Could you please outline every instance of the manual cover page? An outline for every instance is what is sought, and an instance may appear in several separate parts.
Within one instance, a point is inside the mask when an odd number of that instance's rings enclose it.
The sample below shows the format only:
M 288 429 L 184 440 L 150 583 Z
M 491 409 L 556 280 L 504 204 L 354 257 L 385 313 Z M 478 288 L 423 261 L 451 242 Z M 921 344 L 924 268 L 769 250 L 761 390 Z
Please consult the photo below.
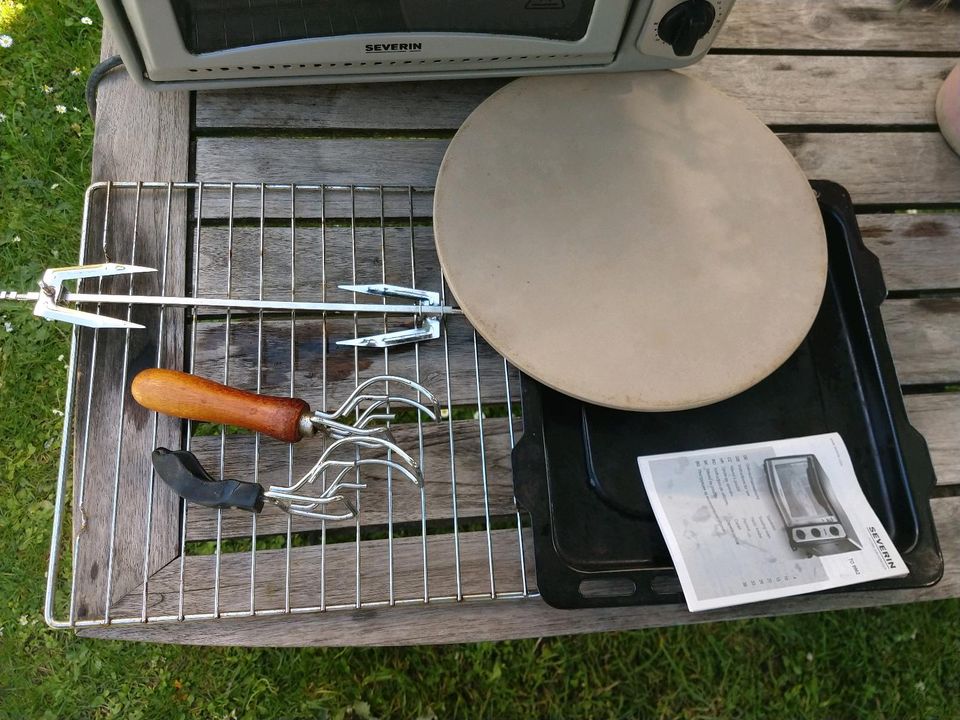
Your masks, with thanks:
M 835 433 L 808 437 L 637 458 L 643 482 L 677 570 L 689 610 L 699 611 L 793 595 L 908 574 L 907 567 L 861 491 L 842 437 Z

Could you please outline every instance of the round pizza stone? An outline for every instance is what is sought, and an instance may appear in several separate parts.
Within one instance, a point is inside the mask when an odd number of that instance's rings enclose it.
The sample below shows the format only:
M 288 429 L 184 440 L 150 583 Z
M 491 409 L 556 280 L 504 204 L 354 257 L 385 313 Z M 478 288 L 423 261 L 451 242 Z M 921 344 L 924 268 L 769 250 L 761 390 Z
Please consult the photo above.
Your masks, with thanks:
M 819 310 L 826 280 L 827 252 L 822 220 L 814 192 L 791 154 L 765 125 L 737 101 L 688 76 L 670 71 L 526 78 L 512 82 L 483 102 L 456 133 L 442 162 L 434 200 L 434 228 L 440 262 L 453 295 L 473 326 L 497 351 L 530 376 L 566 394 L 598 405 L 637 411 L 680 410 L 717 402 L 753 386 L 781 365 L 801 343 Z

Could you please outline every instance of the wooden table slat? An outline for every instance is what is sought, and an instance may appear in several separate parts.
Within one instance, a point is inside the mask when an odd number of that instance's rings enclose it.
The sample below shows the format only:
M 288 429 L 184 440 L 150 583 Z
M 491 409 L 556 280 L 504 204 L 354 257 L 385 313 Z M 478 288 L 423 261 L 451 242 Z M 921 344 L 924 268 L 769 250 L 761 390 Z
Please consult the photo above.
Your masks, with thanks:
M 390 353 L 388 366 L 382 353 L 367 350 L 357 355 L 360 381 L 388 372 L 415 380 L 419 369 L 420 383 L 436 396 L 442 406 L 474 406 L 478 402 L 476 384 L 479 373 L 481 403 L 497 405 L 506 401 L 508 376 L 512 398 L 518 395 L 516 371 L 505 371 L 503 360 L 480 338 L 474 358 L 474 331 L 463 318 L 449 318 L 446 323 L 448 341 L 445 347 L 442 340 L 421 343 L 418 353 L 411 346 L 394 348 Z M 335 340 L 353 338 L 355 329 L 351 321 L 340 319 L 326 321 L 326 383 L 324 387 L 324 324 L 323 320 L 303 318 L 296 322 L 296 363 L 294 375 L 294 394 L 306 400 L 315 408 L 336 409 L 356 388 L 354 348 L 335 345 Z M 263 326 L 263 369 L 259 374 L 261 394 L 290 395 L 290 321 L 266 321 Z M 257 390 L 256 352 L 259 326 L 256 320 L 233 320 L 230 325 L 232 353 L 227 380 L 230 385 L 250 390 Z M 224 323 L 202 323 L 197 335 L 198 343 L 194 373 L 221 382 L 224 378 Z M 360 335 L 383 331 L 382 322 L 367 318 L 358 325 Z M 451 380 L 448 393 L 446 380 L 446 363 L 449 358 Z
M 491 594 L 491 572 L 488 560 L 488 547 L 493 557 L 493 588 L 500 592 L 521 592 L 523 587 L 520 559 L 518 530 L 494 530 L 489 537 L 483 531 L 427 536 L 427 591 L 430 598 Z M 354 543 L 350 542 L 293 548 L 290 554 L 289 596 L 291 607 L 353 604 L 357 599 L 357 557 Z M 395 539 L 392 544 L 393 592 L 396 601 L 422 600 L 424 596 L 423 545 L 420 537 Z M 363 543 L 359 562 L 361 602 L 384 602 L 389 598 L 391 558 L 387 539 Z M 282 550 L 260 550 L 256 564 L 257 594 L 254 604 L 257 610 L 282 609 L 286 603 L 287 551 Z M 222 554 L 220 565 L 219 603 L 221 612 L 242 611 L 250 607 L 250 555 L 248 551 Z M 215 556 L 189 556 L 185 561 L 183 610 L 185 614 L 213 612 L 213 581 Z M 150 579 L 147 606 L 151 615 L 176 615 L 179 609 L 180 563 L 172 563 Z M 116 604 L 117 616 L 136 614 L 141 607 L 142 595 L 138 590 Z M 527 560 L 525 570 L 527 587 L 535 587 L 533 563 Z M 529 537 L 525 539 L 526 558 L 533 558 Z
M 909 395 L 904 398 L 910 422 L 925 438 L 931 455 L 939 486 L 960 486 L 960 455 L 957 451 L 957 442 L 960 437 L 960 392 Z
M 115 626 L 80 630 L 82 636 L 194 644 L 288 646 L 315 645 L 398 645 L 471 642 L 634 629 L 703 622 L 815 612 L 858 607 L 870 607 L 951 598 L 960 594 L 960 497 L 933 499 L 932 506 L 945 563 L 945 574 L 938 584 L 923 589 L 850 591 L 838 593 L 814 594 L 764 603 L 693 614 L 681 605 L 670 605 L 573 611 L 552 609 L 540 600 L 506 600 L 445 603 L 354 611 L 172 623 L 157 623 L 144 626 Z M 209 575 L 205 580 L 209 594 Z
M 196 176 L 198 180 L 279 182 L 434 185 L 447 140 L 400 140 L 285 138 L 199 138 L 196 151 Z M 916 132 L 784 133 L 779 135 L 810 178 L 828 178 L 845 186 L 856 204 L 894 204 L 910 206 L 927 203 L 956 203 L 960 193 L 960 158 L 949 152 L 939 132 Z
M 81 332 L 79 346 L 73 447 L 82 449 L 86 439 L 89 451 L 75 453 L 73 468 L 74 494 L 81 511 L 73 513 L 73 531 L 64 534 L 77 539 L 73 558 L 77 592 L 75 606 L 78 617 L 103 617 L 108 587 L 115 598 L 142 582 L 145 561 L 151 571 L 169 562 L 178 552 L 177 496 L 166 487 L 157 487 L 151 501 L 140 479 L 149 473 L 149 454 L 155 439 L 152 432 L 143 432 L 146 413 L 133 405 L 125 391 L 126 378 L 122 376 L 125 334 L 118 331 Z M 189 97 L 187 93 L 160 95 L 136 87 L 121 71 L 106 76 L 99 88 L 92 174 L 94 181 L 128 179 L 187 180 L 189 153 Z M 176 269 L 184 267 L 186 204 L 177 201 L 169 206 L 171 233 L 167 233 L 167 205 L 158 198 L 145 198 L 135 225 L 132 205 L 110 207 L 108 251 L 123 259 L 129 258 L 133 236 L 137 236 L 137 263 L 159 268 L 165 249 L 169 249 L 168 293 L 183 293 L 184 275 Z M 146 363 L 155 364 L 159 345 L 166 363 L 176 367 L 182 359 L 183 325 L 174 315 L 166 317 L 162 334 L 155 314 L 138 310 L 131 317 L 149 328 L 130 338 L 131 346 L 126 358 L 130 369 Z M 85 263 L 104 262 L 100 248 L 105 208 L 105 194 L 96 194 Z M 156 430 L 156 441 L 174 443 L 179 433 L 179 422 L 161 418 Z M 138 279 L 137 292 L 158 292 L 159 284 L 156 278 Z M 103 290 L 127 291 L 126 281 L 104 282 Z M 117 51 L 109 34 L 104 39 L 102 52 L 105 57 Z M 90 431 L 84 432 L 88 396 L 92 400 Z M 148 515 L 151 519 L 149 557 L 145 558 Z M 117 482 L 115 468 L 117 462 L 125 471 Z M 113 314 L 123 316 L 123 308 L 113 308 Z M 87 395 L 90 381 L 97 392 Z M 91 282 L 85 289 L 97 290 Z M 95 357 L 94 373 L 89 371 Z
M 912 214 L 859 214 L 858 222 L 865 244 L 880 259 L 887 288 L 893 291 L 912 291 L 960 287 L 960 213 Z M 352 295 L 339 290 L 337 285 L 351 282 L 350 227 L 321 228 L 303 225 L 296 229 L 296 284 L 291 288 L 290 228 L 266 227 L 265 234 L 263 297 L 275 299 L 289 299 L 292 289 L 299 299 L 351 299 Z M 357 249 L 357 278 L 359 282 L 378 282 L 382 279 L 381 238 L 387 246 L 386 282 L 411 285 L 410 234 L 415 237 L 417 287 L 439 291 L 440 267 L 435 253 L 432 227 L 418 226 L 410 229 L 403 218 L 387 219 L 387 227 L 356 227 Z M 259 298 L 259 228 L 234 228 L 232 258 L 228 253 L 228 230 L 222 227 L 209 227 L 202 230 L 199 287 L 200 296 L 226 296 L 228 262 L 231 267 L 231 298 Z M 300 204 L 297 209 L 302 220 L 315 220 L 318 212 L 313 206 Z
M 448 531 L 451 525 L 454 479 L 458 516 L 461 520 L 482 518 L 485 512 L 481 467 L 483 457 L 487 476 L 487 508 L 491 516 L 504 516 L 515 512 L 510 456 L 511 440 L 508 421 L 504 418 L 488 418 L 483 423 L 484 455 L 480 455 L 480 425 L 475 419 L 454 421 L 452 429 L 445 423 L 423 425 L 423 467 L 426 519 L 445 521 Z M 392 477 L 392 492 L 388 487 L 385 469 L 372 467 L 362 475 L 369 488 L 361 492 L 362 526 L 384 526 L 388 523 L 419 523 L 422 517 L 420 491 L 396 472 Z M 299 478 L 313 465 L 324 446 L 321 440 L 315 438 L 297 444 L 291 467 L 287 445 L 267 439 L 260 442 L 258 480 L 263 485 L 287 485 L 288 477 Z M 254 437 L 233 435 L 225 438 L 223 477 L 250 481 L 255 460 Z M 191 505 L 188 512 L 187 541 L 212 539 L 217 536 L 218 512 L 207 508 Z M 239 510 L 224 510 L 219 535 L 224 538 L 252 536 L 251 514 Z M 194 438 L 191 448 L 208 471 L 219 477 L 220 437 Z M 256 529 L 258 536 L 287 532 L 288 515 L 269 502 L 258 517 Z M 355 521 L 326 521 L 294 516 L 290 530 L 295 533 L 317 530 L 324 526 L 328 529 L 354 527 Z M 415 423 L 395 427 L 392 431 L 397 442 L 416 457 L 420 430 Z M 451 429 L 455 437 L 455 462 L 452 476 L 449 447 Z M 514 421 L 514 438 L 520 438 L 522 424 L 518 416 Z
M 828 53 L 832 51 L 873 52 L 891 51 L 920 53 L 925 52 L 957 53 L 957 27 L 960 20 L 956 6 L 940 11 L 924 0 L 901 3 L 896 0 L 859 0 L 855 4 L 841 0 L 738 0 L 718 38 L 714 47 L 735 50 L 776 50 L 782 53 L 800 49 Z
M 927 440 L 940 487 L 960 484 L 960 460 L 955 451 L 956 438 L 960 436 L 960 393 L 912 394 L 905 398 L 909 419 Z M 486 509 L 494 517 L 506 517 L 515 512 L 510 457 L 511 445 L 506 418 L 492 418 L 484 420 L 484 441 L 489 498 Z M 446 424 L 424 426 L 424 466 L 427 520 L 448 522 L 452 515 L 452 488 L 449 464 L 448 431 Z M 479 453 L 479 426 L 475 420 L 455 421 L 457 506 L 460 518 L 482 518 L 485 511 Z M 288 476 L 299 477 L 312 465 L 320 446 L 303 443 L 296 446 L 291 472 L 287 445 L 265 439 L 260 446 L 258 477 L 261 484 L 285 484 Z M 250 480 L 254 459 L 254 445 L 252 436 L 232 435 L 225 439 L 223 477 Z M 366 526 L 384 525 L 388 522 L 387 491 L 383 472 L 368 473 L 369 487 L 362 495 L 362 524 Z M 392 521 L 397 524 L 421 521 L 420 495 L 402 481 L 394 480 L 392 499 Z M 188 514 L 187 541 L 211 540 L 217 536 L 217 511 L 191 505 Z M 219 533 L 222 538 L 251 537 L 252 522 L 249 514 L 238 510 L 223 511 Z M 207 469 L 219 474 L 220 437 L 194 437 L 192 448 Z M 257 520 L 257 536 L 286 533 L 288 516 L 273 505 L 267 505 Z M 416 425 L 395 427 L 394 435 L 402 447 L 416 447 L 418 435 Z M 295 533 L 314 531 L 325 525 L 318 520 L 298 517 L 293 519 L 291 529 Z M 353 527 L 353 522 L 326 522 L 326 528 Z M 515 439 L 521 436 L 521 422 L 515 417 Z
M 881 307 L 885 329 L 901 383 L 906 384 L 960 384 L 960 353 L 956 352 L 960 344 L 960 297 L 935 297 L 906 300 L 887 300 Z
M 960 384 L 960 355 L 955 351 L 960 341 L 960 298 L 888 299 L 881 307 L 887 336 L 902 384 Z M 328 410 L 340 403 L 355 387 L 353 350 L 335 345 L 336 340 L 354 337 L 353 322 L 342 319 L 297 319 L 295 335 L 297 352 L 294 381 L 295 393 L 317 407 L 323 399 L 323 349 L 326 324 L 326 389 Z M 442 404 L 469 405 L 477 403 L 473 331 L 463 318 L 451 318 L 447 320 L 448 341 L 446 349 L 441 341 L 420 343 L 419 362 L 422 383 L 436 395 Z M 259 375 L 260 389 L 263 394 L 288 394 L 290 385 L 290 321 L 270 320 L 263 322 L 262 339 L 264 369 Z M 235 319 L 230 322 L 231 358 L 227 379 L 231 385 L 247 389 L 257 389 L 256 349 L 261 327 L 255 319 Z M 201 322 L 194 371 L 203 377 L 223 381 L 225 324 L 221 322 Z M 506 381 L 502 359 L 481 339 L 477 340 L 482 402 L 494 404 L 506 402 Z M 390 352 L 389 372 L 416 378 L 418 356 L 406 347 Z M 361 379 L 387 371 L 382 353 L 367 352 L 358 355 Z M 367 318 L 358 325 L 360 334 L 382 331 L 382 322 Z M 449 397 L 445 380 L 446 361 L 449 356 L 451 381 Z M 517 388 L 512 380 L 511 395 L 516 398 Z
M 925 213 L 921 214 L 860 214 L 857 219 L 864 243 L 880 260 L 886 287 L 891 291 L 910 291 L 960 288 L 960 213 Z
M 682 71 L 707 82 L 744 103 L 766 123 L 777 125 L 902 125 L 935 123 L 934 101 L 941 82 L 957 60 L 949 57 L 826 57 L 797 55 L 753 56 L 713 54 Z M 399 84 L 322 85 L 197 93 L 196 124 L 202 132 L 228 127 L 279 131 L 334 130 L 425 131 L 456 130 L 481 101 L 508 82 L 500 78 L 458 81 L 428 81 Z

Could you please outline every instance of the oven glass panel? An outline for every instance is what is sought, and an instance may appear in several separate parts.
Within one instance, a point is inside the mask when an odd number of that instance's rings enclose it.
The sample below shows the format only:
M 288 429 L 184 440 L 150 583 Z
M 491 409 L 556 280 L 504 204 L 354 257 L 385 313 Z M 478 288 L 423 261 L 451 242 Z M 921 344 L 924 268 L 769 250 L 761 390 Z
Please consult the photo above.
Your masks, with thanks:
M 789 512 L 794 520 L 807 519 L 833 515 L 832 511 L 822 504 L 815 489 L 814 482 L 810 475 L 812 470 L 807 462 L 791 462 L 777 465 L 776 471 Z
M 596 0 L 170 0 L 186 47 L 193 55 L 265 43 L 368 33 L 389 35 L 424 32 L 483 33 L 573 41 L 585 36 Z

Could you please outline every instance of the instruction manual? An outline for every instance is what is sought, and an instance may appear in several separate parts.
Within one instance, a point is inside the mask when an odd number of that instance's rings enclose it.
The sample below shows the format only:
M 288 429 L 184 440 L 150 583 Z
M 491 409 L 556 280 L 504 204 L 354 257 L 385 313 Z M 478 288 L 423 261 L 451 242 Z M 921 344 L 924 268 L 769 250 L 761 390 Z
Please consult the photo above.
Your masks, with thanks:
M 637 458 L 644 485 L 678 574 L 689 610 L 700 611 L 794 595 L 908 574 L 909 570 L 860 489 L 846 448 L 838 433 Z

